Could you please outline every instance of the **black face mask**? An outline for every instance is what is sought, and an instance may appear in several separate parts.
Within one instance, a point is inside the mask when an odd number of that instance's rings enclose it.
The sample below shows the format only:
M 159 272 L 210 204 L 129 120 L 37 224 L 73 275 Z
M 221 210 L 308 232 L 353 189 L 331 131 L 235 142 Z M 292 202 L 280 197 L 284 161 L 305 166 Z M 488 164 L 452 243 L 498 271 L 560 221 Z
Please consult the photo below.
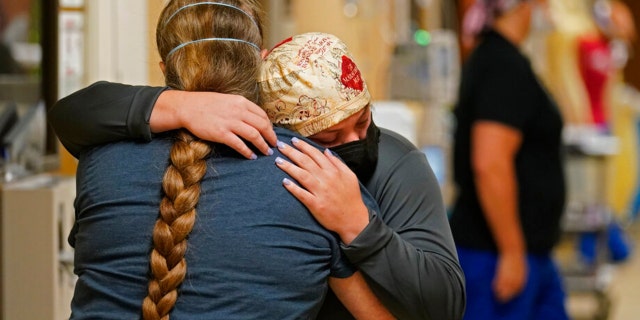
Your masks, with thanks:
M 355 173 L 360 181 L 365 184 L 370 180 L 376 167 L 378 159 L 378 147 L 380 131 L 372 120 L 369 126 L 365 139 L 355 141 L 329 148 L 334 152 L 340 156 L 351 170 Z

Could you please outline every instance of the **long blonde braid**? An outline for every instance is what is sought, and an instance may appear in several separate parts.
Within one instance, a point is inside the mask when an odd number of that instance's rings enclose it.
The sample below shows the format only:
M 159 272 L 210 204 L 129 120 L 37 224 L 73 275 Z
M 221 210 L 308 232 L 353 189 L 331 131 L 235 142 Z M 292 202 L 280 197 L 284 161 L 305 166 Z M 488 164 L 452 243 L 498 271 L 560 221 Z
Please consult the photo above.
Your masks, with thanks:
M 211 37 L 232 37 L 262 46 L 261 10 L 255 0 L 226 0 L 217 2 L 235 6 L 249 13 L 251 17 L 233 8 L 217 5 L 200 5 L 178 10 L 197 1 L 175 0 L 169 2 L 161 14 L 156 35 L 159 52 L 165 64 L 165 81 L 169 87 L 191 91 L 212 91 L 242 95 L 254 102 L 258 100 L 256 80 L 260 57 L 258 50 L 241 42 L 219 42 L 195 43 L 170 52 L 179 45 L 195 40 Z M 185 258 L 187 239 L 195 224 L 196 210 L 200 194 L 200 182 L 206 173 L 207 167 L 206 160 L 212 150 L 211 145 L 198 139 L 186 130 L 179 130 L 170 153 L 170 163 L 163 178 L 164 195 L 160 205 L 160 213 L 153 230 L 153 247 L 150 257 L 150 277 L 147 296 L 142 303 L 142 319 L 167 320 L 178 298 L 178 288 L 186 277 L 187 265 Z M 170 16 L 170 23 L 165 23 Z

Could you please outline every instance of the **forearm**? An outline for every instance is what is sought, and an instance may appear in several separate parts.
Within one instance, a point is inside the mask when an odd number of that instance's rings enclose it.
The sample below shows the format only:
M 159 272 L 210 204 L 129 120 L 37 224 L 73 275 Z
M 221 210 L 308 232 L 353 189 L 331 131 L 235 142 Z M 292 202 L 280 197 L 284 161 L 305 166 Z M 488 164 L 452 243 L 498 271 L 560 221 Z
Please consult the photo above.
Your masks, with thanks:
M 463 275 L 458 263 L 437 253 L 419 250 L 392 230 L 376 217 L 352 244 L 344 249 L 346 255 L 367 277 L 372 289 L 390 311 L 401 319 L 461 319 L 465 303 L 465 296 Z
M 180 112 L 191 105 L 185 102 L 185 92 L 177 90 L 168 90 L 161 93 L 156 100 L 150 115 L 149 122 L 150 131 L 153 133 L 158 133 L 183 128 L 184 126 L 181 120 L 186 117 Z
M 518 129 L 498 122 L 488 121 L 479 121 L 472 127 L 472 155 L 471 159 L 475 183 L 479 202 L 500 254 L 508 254 L 524 259 L 525 242 L 520 222 L 518 207 L 518 189 L 515 164 L 517 153 L 522 142 L 522 134 Z
M 373 293 L 367 284 L 360 272 L 356 272 L 350 278 L 329 278 L 329 284 L 332 290 L 344 306 L 347 308 L 354 318 L 359 319 L 373 319 L 377 320 L 388 319 L 395 319 L 393 316 Z
M 509 254 L 521 256 L 525 256 L 526 246 L 518 212 L 517 198 L 518 190 L 515 174 L 515 169 L 512 162 L 504 162 L 489 169 L 477 172 L 475 177 L 477 192 L 480 204 L 490 230 L 493 236 L 500 254 Z
M 365 228 L 370 224 L 370 218 L 375 214 L 375 210 L 380 210 L 372 198 L 362 199 L 362 202 L 359 206 L 355 206 L 354 209 L 348 209 L 350 217 L 348 221 L 340 224 L 340 228 L 335 231 L 340 238 L 341 242 L 347 246 L 362 233 Z M 361 192 L 367 192 L 365 188 L 361 185 Z
M 148 122 L 155 102 L 158 97 L 166 88 L 156 87 L 133 86 L 102 81 L 80 90 L 58 101 L 48 113 L 48 120 L 63 144 L 71 154 L 77 157 L 81 150 L 94 145 L 128 139 L 138 139 L 151 140 L 151 133 Z
M 444 204 L 437 180 L 423 154 L 416 149 L 385 170 L 390 176 L 378 179 L 385 185 L 372 191 L 379 204 L 381 215 L 372 217 L 370 223 L 351 244 L 343 249 L 348 258 L 360 268 L 366 276 L 373 290 L 390 310 L 403 319 L 461 319 L 465 304 L 465 294 L 463 273 L 458 262 L 455 247 L 449 226 Z

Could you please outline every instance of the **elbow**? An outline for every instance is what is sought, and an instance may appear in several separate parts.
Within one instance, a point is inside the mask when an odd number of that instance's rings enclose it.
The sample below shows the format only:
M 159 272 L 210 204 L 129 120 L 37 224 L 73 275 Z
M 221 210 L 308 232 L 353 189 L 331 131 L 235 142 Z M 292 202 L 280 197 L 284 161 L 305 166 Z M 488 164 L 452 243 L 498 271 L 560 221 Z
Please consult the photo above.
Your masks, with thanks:
M 79 150 L 75 149 L 73 141 L 74 136 L 68 129 L 71 125 L 70 121 L 70 117 L 66 113 L 66 108 L 64 105 L 65 101 L 62 99 L 55 103 L 50 109 L 47 113 L 47 121 L 53 130 L 56 136 L 62 145 L 70 154 L 76 158 L 78 158 L 79 154 Z
M 464 314 L 466 306 L 466 294 L 465 281 L 463 273 L 461 269 L 457 270 L 452 270 L 451 279 L 451 285 L 450 310 L 450 315 L 449 319 L 455 320 L 459 320 L 463 319 Z
M 491 162 L 486 159 L 481 159 L 477 158 L 472 160 L 472 170 L 474 177 L 478 180 L 488 176 L 495 172 L 500 166 L 495 162 Z
M 436 320 L 462 320 L 466 307 L 466 295 L 465 280 L 463 272 L 459 264 L 449 261 L 443 261 L 439 268 L 438 276 L 430 278 L 433 279 L 424 283 L 422 287 L 426 289 L 427 294 L 423 296 L 423 303 L 427 306 L 426 311 L 427 315 L 424 319 Z
M 461 283 L 459 293 L 453 307 L 452 311 L 452 315 L 451 319 L 458 320 L 462 320 L 465 312 L 466 306 L 466 293 L 465 289 L 464 284 Z
M 57 101 L 49 110 L 47 113 L 47 120 L 56 133 L 58 130 L 62 125 L 61 121 L 64 121 L 64 116 L 60 109 L 63 109 L 59 106 L 60 102 L 61 101 Z
M 47 120 L 55 132 L 60 139 L 64 135 L 64 131 L 67 127 L 71 118 L 68 113 L 69 107 L 65 97 L 54 104 L 47 113 Z
M 504 176 L 513 170 L 513 163 L 508 159 L 495 158 L 487 157 L 476 157 L 472 159 L 472 171 L 474 176 L 477 181 L 482 181 L 488 179 L 492 177 L 499 178 L 504 178 Z
M 443 283 L 443 293 L 446 292 L 446 297 L 447 301 L 442 301 L 442 306 L 448 306 L 447 313 L 433 319 L 442 319 L 459 320 L 463 319 L 466 306 L 466 291 L 464 274 L 460 265 L 447 263 L 446 272 L 447 283 Z

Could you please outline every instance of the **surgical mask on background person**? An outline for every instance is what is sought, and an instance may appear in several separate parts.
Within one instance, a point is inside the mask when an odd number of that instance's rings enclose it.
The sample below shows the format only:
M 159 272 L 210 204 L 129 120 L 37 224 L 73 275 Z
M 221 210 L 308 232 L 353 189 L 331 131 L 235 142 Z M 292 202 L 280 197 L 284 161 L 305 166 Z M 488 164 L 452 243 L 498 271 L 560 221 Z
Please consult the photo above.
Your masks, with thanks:
M 354 141 L 330 148 L 334 152 L 340 156 L 351 170 L 355 173 L 361 183 L 366 184 L 372 176 L 377 164 L 378 158 L 378 148 L 380 133 L 379 129 L 372 120 L 367 130 L 366 138 L 360 140 Z
M 546 3 L 539 1 L 532 1 L 531 26 L 531 30 L 535 32 L 546 31 L 550 31 L 554 29 L 553 23 L 548 10 L 548 6 Z

